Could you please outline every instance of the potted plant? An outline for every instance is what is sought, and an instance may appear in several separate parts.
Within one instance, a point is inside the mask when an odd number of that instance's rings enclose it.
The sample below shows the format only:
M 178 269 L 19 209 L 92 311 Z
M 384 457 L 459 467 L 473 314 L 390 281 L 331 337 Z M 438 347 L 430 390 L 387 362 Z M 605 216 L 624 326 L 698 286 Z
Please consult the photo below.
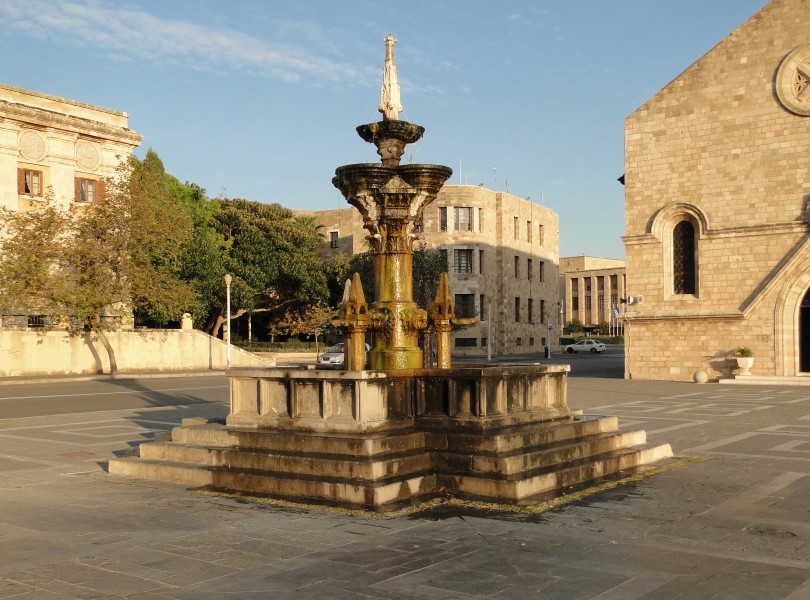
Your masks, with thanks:
M 753 365 L 754 360 L 753 353 L 749 347 L 740 347 L 736 349 L 736 360 L 738 368 L 741 369 L 740 375 L 746 376 L 751 374 L 749 370 Z

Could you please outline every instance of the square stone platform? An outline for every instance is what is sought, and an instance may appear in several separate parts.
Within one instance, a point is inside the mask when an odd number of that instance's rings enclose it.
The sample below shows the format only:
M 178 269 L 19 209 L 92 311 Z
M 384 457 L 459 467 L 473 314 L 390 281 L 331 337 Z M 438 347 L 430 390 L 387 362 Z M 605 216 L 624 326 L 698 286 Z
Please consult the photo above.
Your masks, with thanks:
M 110 473 L 292 500 L 384 511 L 441 494 L 497 502 L 526 504 L 547 493 L 653 463 L 673 455 L 668 444 L 647 445 L 645 431 L 618 432 L 617 418 L 573 415 L 567 404 L 567 365 L 537 365 L 469 366 L 450 369 L 327 372 L 287 369 L 230 370 L 230 412 L 225 423 L 186 422 L 172 431 L 171 441 L 140 445 L 140 456 L 110 460 Z

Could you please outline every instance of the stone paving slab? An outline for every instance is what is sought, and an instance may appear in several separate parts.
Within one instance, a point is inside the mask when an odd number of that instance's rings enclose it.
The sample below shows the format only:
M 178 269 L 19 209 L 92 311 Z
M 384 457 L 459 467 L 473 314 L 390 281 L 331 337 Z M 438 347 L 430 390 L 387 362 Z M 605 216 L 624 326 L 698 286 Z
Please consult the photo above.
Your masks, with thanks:
M 184 487 L 108 476 L 103 469 L 103 460 L 188 416 L 222 416 L 226 406 L 206 404 L 13 419 L 0 419 L 0 598 L 176 600 L 238 598 L 426 599 L 551 599 L 650 600 L 663 598 L 789 600 L 810 598 L 810 399 L 807 389 L 578 379 L 569 380 L 570 405 L 592 414 L 618 414 L 622 427 L 644 427 L 653 441 L 671 442 L 676 453 L 694 459 L 677 468 L 537 514 L 448 506 L 389 519 L 255 503 L 188 490 Z

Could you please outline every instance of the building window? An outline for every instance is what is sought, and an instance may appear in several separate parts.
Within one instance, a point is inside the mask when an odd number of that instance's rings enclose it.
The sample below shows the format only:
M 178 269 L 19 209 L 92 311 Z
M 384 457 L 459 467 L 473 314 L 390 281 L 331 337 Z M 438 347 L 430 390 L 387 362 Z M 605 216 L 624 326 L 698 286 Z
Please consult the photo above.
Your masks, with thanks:
M 439 207 L 439 211 L 440 231 L 445 232 L 447 231 L 447 207 Z
M 38 314 L 32 314 L 27 316 L 27 328 L 44 328 L 45 326 L 46 315 Z
M 529 297 L 527 307 L 527 318 L 529 323 L 533 323 L 533 299 Z
M 468 207 L 454 207 L 455 227 L 455 231 L 473 231 L 472 222 L 472 208 Z
M 475 294 L 455 294 L 455 313 L 458 318 L 470 318 L 475 317 Z
M 522 345 L 522 339 L 523 338 L 520 337 L 516 338 L 516 345 L 517 347 L 521 347 Z
M 534 337 L 530 337 L 529 340 L 529 345 L 530 347 L 534 347 L 535 343 L 535 339 Z
M 82 203 L 92 203 L 97 201 L 101 198 L 100 187 L 100 182 L 92 179 L 80 178 L 75 178 L 75 201 Z
M 477 339 L 475 338 L 463 338 L 455 337 L 455 347 L 459 348 L 472 347 L 476 347 Z
M 481 347 L 487 347 L 488 343 L 488 339 L 487 337 L 483 337 L 482 339 L 481 337 Z
M 527 278 L 528 280 L 532 280 L 533 262 L 532 258 L 528 258 L 527 261 Z
M 571 286 L 571 292 L 572 310 L 577 311 L 579 310 L 578 293 L 578 278 L 570 278 Z
M 538 227 L 538 242 L 541 247 L 544 243 L 544 228 L 543 224 L 539 224 Z
M 590 295 L 586 295 L 585 298 L 585 310 L 587 311 L 591 310 L 591 297 Z
M 520 322 L 520 299 L 519 297 L 515 297 L 514 302 L 514 318 L 515 322 Z
M 526 224 L 527 242 L 530 243 L 532 242 L 532 222 L 527 220 Z
M 520 268 L 519 265 L 519 256 L 515 256 L 514 259 L 514 273 L 515 279 L 519 279 Z
M 34 170 L 22 169 L 18 169 L 18 194 L 23 195 L 36 196 L 41 197 L 43 194 L 43 172 Z
M 514 217 L 514 239 L 517 240 L 519 239 L 519 217 Z
M 673 228 L 673 281 L 675 294 L 696 294 L 695 228 L 692 222 L 688 220 L 682 220 Z
M 483 210 L 482 208 L 478 208 L 478 231 L 481 232 L 483 231 Z
M 546 321 L 545 310 L 545 300 L 541 298 L 540 303 L 540 322 L 543 323 Z
M 335 231 L 331 231 L 333 232 L 330 232 L 330 247 L 334 249 L 335 249 L 339 247 L 339 232 Z
M 479 250 L 479 262 L 478 266 L 479 268 L 478 270 L 479 274 L 483 274 L 484 254 L 484 250 Z
M 538 274 L 538 278 L 541 283 L 544 282 L 544 261 L 539 261 L 539 263 L 538 268 L 539 266 Z
M 470 249 L 456 249 L 454 252 L 454 261 L 455 271 L 458 273 L 472 273 L 472 255 L 473 251 Z
M 598 299 L 597 305 L 600 312 L 604 311 L 604 298 L 603 294 L 598 294 L 597 301 Z
M 485 300 L 485 296 L 486 295 L 483 294 L 479 295 L 479 312 L 480 318 L 482 321 L 486 321 Z

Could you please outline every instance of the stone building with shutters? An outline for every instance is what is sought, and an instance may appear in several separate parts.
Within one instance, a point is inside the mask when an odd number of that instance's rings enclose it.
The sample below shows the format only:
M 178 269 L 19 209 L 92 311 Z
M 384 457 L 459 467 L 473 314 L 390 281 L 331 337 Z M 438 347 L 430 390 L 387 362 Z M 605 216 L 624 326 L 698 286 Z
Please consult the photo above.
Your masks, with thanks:
M 141 136 L 129 129 L 126 113 L 0 84 L 0 206 L 13 211 L 25 211 L 51 196 L 63 208 L 95 202 L 102 198 L 104 193 L 104 178 L 114 176 L 121 161 L 127 158 L 142 140 Z
M 625 126 L 626 258 L 627 294 L 643 296 L 643 302 L 626 308 L 626 378 L 690 380 L 697 371 L 706 371 L 710 379 L 728 378 L 736 373 L 735 349 L 748 346 L 754 353 L 753 377 L 771 377 L 786 381 L 810 380 L 810 2 L 806 0 L 772 0 L 627 118 Z
M 543 353 L 546 347 L 558 350 L 560 333 L 559 252 L 559 219 L 556 213 L 529 200 L 479 186 L 445 185 L 435 200 L 424 212 L 421 233 L 427 247 L 447 252 L 451 290 L 455 297 L 456 316 L 478 318 L 477 324 L 453 333 L 453 353 L 461 355 L 512 354 Z M 366 233 L 358 210 L 351 207 L 310 213 L 317 217 L 326 238 L 324 253 L 326 258 L 337 253 L 354 254 L 366 251 Z

